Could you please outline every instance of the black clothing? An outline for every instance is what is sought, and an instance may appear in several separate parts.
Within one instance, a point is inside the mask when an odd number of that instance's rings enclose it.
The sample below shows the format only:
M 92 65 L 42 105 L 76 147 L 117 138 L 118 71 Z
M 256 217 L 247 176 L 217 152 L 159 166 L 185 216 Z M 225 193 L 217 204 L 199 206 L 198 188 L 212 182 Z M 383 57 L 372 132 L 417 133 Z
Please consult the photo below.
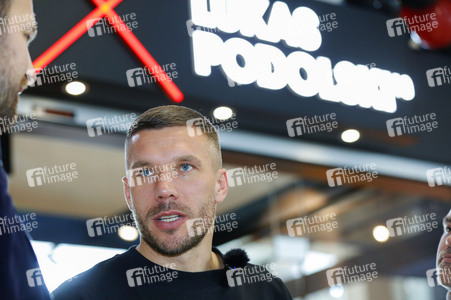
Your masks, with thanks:
M 254 268 L 259 268 L 259 275 L 252 274 L 253 278 L 252 283 L 241 280 L 233 281 L 231 276 L 226 275 L 227 270 L 229 275 L 237 270 L 221 269 L 195 273 L 172 270 L 171 265 L 165 266 L 159 266 L 148 260 L 137 251 L 135 246 L 126 252 L 98 264 L 91 269 L 78 275 L 59 286 L 52 294 L 55 300 L 69 300 L 82 299 L 86 300 L 111 299 L 139 299 L 166 300 L 170 299 L 203 300 L 220 299 L 247 300 L 291 300 L 292 298 L 282 281 L 261 267 L 249 264 L 243 269 L 250 270 Z M 216 248 L 212 250 L 222 256 Z

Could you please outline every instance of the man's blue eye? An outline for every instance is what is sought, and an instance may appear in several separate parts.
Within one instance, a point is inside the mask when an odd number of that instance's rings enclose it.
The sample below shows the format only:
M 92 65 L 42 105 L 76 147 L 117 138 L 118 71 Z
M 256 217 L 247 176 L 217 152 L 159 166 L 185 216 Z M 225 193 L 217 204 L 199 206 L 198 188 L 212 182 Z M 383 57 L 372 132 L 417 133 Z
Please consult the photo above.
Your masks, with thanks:
M 187 164 L 182 164 L 180 168 L 182 171 L 188 171 L 192 169 L 193 167 L 191 165 Z
M 146 168 L 142 170 L 141 173 L 143 176 L 148 177 L 146 176 L 151 176 L 152 174 L 152 172 L 150 171 L 151 170 Z

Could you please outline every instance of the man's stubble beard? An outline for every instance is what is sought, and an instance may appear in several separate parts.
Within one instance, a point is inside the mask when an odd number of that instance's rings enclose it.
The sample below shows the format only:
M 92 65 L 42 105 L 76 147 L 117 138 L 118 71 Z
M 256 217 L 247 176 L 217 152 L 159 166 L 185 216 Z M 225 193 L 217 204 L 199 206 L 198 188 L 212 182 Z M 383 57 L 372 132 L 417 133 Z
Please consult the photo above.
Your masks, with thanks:
M 205 230 L 201 235 L 196 235 L 192 237 L 187 233 L 183 238 L 175 237 L 176 233 L 183 225 L 187 228 L 184 224 L 175 229 L 165 231 L 172 237 L 163 241 L 152 234 L 148 225 L 158 213 L 172 209 L 177 210 L 186 214 L 187 220 L 190 219 L 201 218 L 204 220 L 212 220 L 210 225 L 214 226 L 215 206 L 214 197 L 210 195 L 210 201 L 206 203 L 201 207 L 197 216 L 194 215 L 191 209 L 180 205 L 176 201 L 172 202 L 161 202 L 154 208 L 149 210 L 144 219 L 138 214 L 133 206 L 133 214 L 140 232 L 141 240 L 148 244 L 153 250 L 162 255 L 170 257 L 177 256 L 195 247 L 200 244 L 207 234 L 209 230 Z

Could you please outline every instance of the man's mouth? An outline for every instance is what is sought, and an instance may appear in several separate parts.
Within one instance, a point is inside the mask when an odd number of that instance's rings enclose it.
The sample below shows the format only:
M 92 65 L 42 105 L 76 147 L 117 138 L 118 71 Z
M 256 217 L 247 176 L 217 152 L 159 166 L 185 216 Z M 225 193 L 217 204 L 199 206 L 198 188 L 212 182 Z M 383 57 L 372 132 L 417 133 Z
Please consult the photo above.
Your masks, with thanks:
M 451 264 L 451 253 L 445 252 L 438 254 L 438 259 L 437 261 L 438 265 L 445 264 Z
M 183 216 L 179 215 L 171 215 L 169 216 L 163 216 L 157 219 L 160 221 L 167 222 L 171 222 L 175 221 Z
M 182 225 L 184 223 L 186 219 L 186 215 L 176 211 L 166 211 L 168 212 L 163 212 L 158 214 L 154 219 L 154 223 L 159 229 L 164 230 L 175 229 Z
M 446 263 L 451 263 L 451 254 L 446 254 L 442 256 L 442 261 Z

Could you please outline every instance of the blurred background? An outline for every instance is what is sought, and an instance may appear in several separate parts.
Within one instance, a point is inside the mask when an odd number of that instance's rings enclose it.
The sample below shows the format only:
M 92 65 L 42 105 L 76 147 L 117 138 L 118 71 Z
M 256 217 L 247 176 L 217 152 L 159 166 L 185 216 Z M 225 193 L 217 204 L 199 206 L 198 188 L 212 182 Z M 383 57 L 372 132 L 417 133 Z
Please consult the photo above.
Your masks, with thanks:
M 184 96 L 183 101 L 171 99 L 158 83 L 145 77 L 137 41 L 127 43 L 105 19 L 90 22 L 92 28 L 74 41 L 66 50 L 49 58 L 41 56 L 78 23 L 90 27 L 84 18 L 97 7 L 89 0 L 64 1 L 40 0 L 34 3 L 40 33 L 29 49 L 37 68 L 49 64 L 38 76 L 36 83 L 23 94 L 18 109 L 24 120 L 14 133 L 2 136 L 3 156 L 9 172 L 11 194 L 20 214 L 36 214 L 37 226 L 30 231 L 47 286 L 52 291 L 63 281 L 138 243 L 135 230 L 121 225 L 130 225 L 130 213 L 123 198 L 121 177 L 125 175 L 123 153 L 125 131 L 134 117 L 152 107 L 171 104 L 183 105 L 198 110 L 212 120 L 219 130 L 225 168 L 229 170 L 231 184 L 226 201 L 218 206 L 219 220 L 213 243 L 223 251 L 236 247 L 246 248 L 253 264 L 273 264 L 295 299 L 445 299 L 445 290 L 428 277 L 427 271 L 434 268 L 437 246 L 443 231 L 442 220 L 451 208 L 450 139 L 451 55 L 451 1 L 338 0 L 310 1 L 272 1 L 263 18 L 267 21 L 273 6 L 288 7 L 291 13 L 298 7 L 307 7 L 319 17 L 320 24 L 304 19 L 302 26 L 314 26 L 321 37 L 301 32 L 305 47 L 292 47 L 283 41 L 272 42 L 208 25 L 208 18 L 202 16 L 202 4 L 209 5 L 205 12 L 215 12 L 210 1 L 183 1 L 151 3 L 146 1 L 123 0 L 114 8 L 143 46 L 165 70 Z M 330 59 L 332 68 L 344 60 L 351 63 L 339 79 L 339 68 L 321 73 L 319 65 L 299 65 L 286 78 L 294 87 L 263 88 L 249 69 L 251 57 L 257 57 L 257 65 L 269 64 L 264 53 L 251 54 L 245 46 L 220 49 L 207 38 L 239 39 L 243 45 L 266 44 L 287 56 L 296 51 Z M 377 278 L 355 282 L 331 282 L 328 269 L 376 264 Z M 31 169 L 75 164 L 76 179 L 62 178 L 52 183 L 33 175 Z M 360 176 L 353 181 L 335 169 L 345 167 L 371 173 L 373 177 Z M 93 230 L 92 221 L 99 218 L 116 226 L 111 231 Z M 397 218 L 413 221 L 414 231 L 392 225 Z M 329 100 L 325 99 L 327 81 L 340 86 Z M 256 166 L 260 174 L 252 179 L 244 172 Z M 269 66 L 274 75 L 278 71 L 275 57 Z M 416 32 L 398 21 L 400 17 L 416 28 Z M 199 70 L 208 63 L 209 75 Z M 396 126 L 396 118 L 404 120 L 403 127 Z M 316 90 L 309 95 L 303 94 L 304 89 Z M 253 6 L 241 4 L 244 12 Z M 387 80 L 386 71 L 396 75 Z M 274 20 L 283 15 L 274 12 Z

